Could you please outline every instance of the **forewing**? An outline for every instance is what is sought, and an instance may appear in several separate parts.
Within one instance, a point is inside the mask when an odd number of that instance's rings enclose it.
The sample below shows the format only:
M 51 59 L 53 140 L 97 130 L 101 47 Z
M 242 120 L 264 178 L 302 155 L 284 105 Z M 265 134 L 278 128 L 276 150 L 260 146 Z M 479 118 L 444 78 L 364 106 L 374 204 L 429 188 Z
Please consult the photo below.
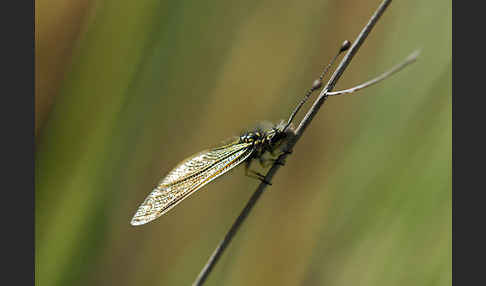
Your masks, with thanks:
M 251 144 L 245 143 L 231 144 L 218 148 L 207 150 L 194 155 L 177 165 L 159 184 L 147 197 L 138 209 L 131 221 L 131 225 L 141 225 L 149 222 L 161 216 L 191 194 L 216 178 L 237 166 L 250 156 L 253 151 Z
M 204 171 L 209 168 L 210 168 L 218 162 L 237 152 L 247 149 L 252 144 L 246 143 L 233 143 L 221 147 L 203 151 L 192 156 L 181 162 L 173 169 L 159 182 L 159 186 L 175 184 Z

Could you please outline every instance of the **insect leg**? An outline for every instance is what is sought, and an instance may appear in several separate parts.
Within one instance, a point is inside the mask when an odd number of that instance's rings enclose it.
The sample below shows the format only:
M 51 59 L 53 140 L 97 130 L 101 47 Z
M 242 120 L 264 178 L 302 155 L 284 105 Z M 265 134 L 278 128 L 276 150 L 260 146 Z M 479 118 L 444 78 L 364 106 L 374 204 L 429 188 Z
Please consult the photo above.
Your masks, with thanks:
M 282 150 L 284 151 L 278 152 L 281 154 L 276 154 L 276 149 L 272 149 L 268 152 L 275 158 L 263 159 L 263 155 L 261 158 L 260 156 L 260 163 L 263 167 L 267 167 L 269 164 L 270 162 L 271 164 L 275 163 L 279 165 L 284 166 L 285 165 L 285 161 L 281 160 L 279 156 L 283 154 L 288 155 L 292 153 L 292 151 Z
M 285 165 L 285 161 L 283 161 L 278 158 L 269 158 L 271 159 L 267 159 L 263 162 L 261 162 L 262 166 L 266 168 L 267 167 L 270 165 L 275 163 L 276 164 L 283 166 Z
M 273 163 L 277 162 L 277 164 L 282 165 L 282 166 L 286 164 L 277 159 L 279 158 L 267 158 L 265 159 L 261 157 L 259 160 L 260 165 L 264 168 L 266 168 L 273 164 Z
M 271 183 L 265 180 L 265 176 L 262 174 L 256 171 L 250 169 L 251 164 L 253 160 L 251 159 L 245 162 L 245 175 L 248 177 L 254 178 L 259 180 L 265 183 L 265 184 L 272 185 Z

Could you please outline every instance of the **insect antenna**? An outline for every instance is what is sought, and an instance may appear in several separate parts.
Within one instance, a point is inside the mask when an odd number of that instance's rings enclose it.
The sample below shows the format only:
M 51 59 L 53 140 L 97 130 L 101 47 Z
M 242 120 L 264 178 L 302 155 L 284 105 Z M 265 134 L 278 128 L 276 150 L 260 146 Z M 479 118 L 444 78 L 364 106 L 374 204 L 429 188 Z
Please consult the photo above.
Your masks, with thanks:
M 304 97 L 299 103 L 290 116 L 287 123 L 284 128 L 284 131 L 288 128 L 298 112 L 315 90 L 319 89 L 322 85 L 322 81 L 325 75 L 326 74 L 337 59 L 340 54 L 347 50 L 348 50 L 351 45 L 351 41 L 345 40 L 342 44 L 338 52 L 331 61 L 326 67 L 321 74 L 319 78 L 314 81 L 312 86 L 306 93 Z

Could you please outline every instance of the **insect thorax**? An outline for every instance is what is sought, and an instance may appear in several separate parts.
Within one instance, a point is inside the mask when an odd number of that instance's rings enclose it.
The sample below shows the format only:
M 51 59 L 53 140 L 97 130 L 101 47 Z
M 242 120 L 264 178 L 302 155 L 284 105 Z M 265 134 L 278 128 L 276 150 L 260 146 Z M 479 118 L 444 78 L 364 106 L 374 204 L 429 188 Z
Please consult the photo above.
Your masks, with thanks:
M 265 129 L 261 128 L 256 128 L 256 129 L 242 134 L 238 140 L 242 143 L 252 143 L 255 151 L 253 157 L 258 157 L 262 155 L 266 152 L 268 152 L 274 155 L 276 153 L 280 153 L 279 149 L 282 147 L 284 142 L 289 139 L 289 137 L 293 136 L 294 132 L 292 128 L 288 128 L 288 129 L 284 131 L 284 125 L 281 123 L 270 128 Z

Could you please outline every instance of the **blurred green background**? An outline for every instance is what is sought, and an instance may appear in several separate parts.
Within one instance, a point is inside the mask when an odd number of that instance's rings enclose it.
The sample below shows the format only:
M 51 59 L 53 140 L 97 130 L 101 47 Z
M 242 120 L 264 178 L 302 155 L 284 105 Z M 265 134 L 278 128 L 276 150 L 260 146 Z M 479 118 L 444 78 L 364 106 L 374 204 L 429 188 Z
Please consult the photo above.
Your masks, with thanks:
M 381 1 L 377 0 L 279 1 L 204 1 L 36 0 L 36 80 L 35 285 L 190 285 L 259 182 L 244 176 L 242 167 L 215 181 L 154 222 L 136 228 L 128 224 L 134 212 L 160 178 L 185 157 L 217 144 L 264 120 L 276 122 L 287 117 L 345 38 L 353 41 Z M 419 61 L 385 81 L 353 96 L 329 98 L 276 177 L 207 281 L 207 285 L 452 285 L 451 163 L 452 131 L 451 99 L 452 1 L 410 1 L 393 2 L 345 73 L 336 89 L 347 88 L 374 77 L 402 60 L 417 47 L 423 49 Z

